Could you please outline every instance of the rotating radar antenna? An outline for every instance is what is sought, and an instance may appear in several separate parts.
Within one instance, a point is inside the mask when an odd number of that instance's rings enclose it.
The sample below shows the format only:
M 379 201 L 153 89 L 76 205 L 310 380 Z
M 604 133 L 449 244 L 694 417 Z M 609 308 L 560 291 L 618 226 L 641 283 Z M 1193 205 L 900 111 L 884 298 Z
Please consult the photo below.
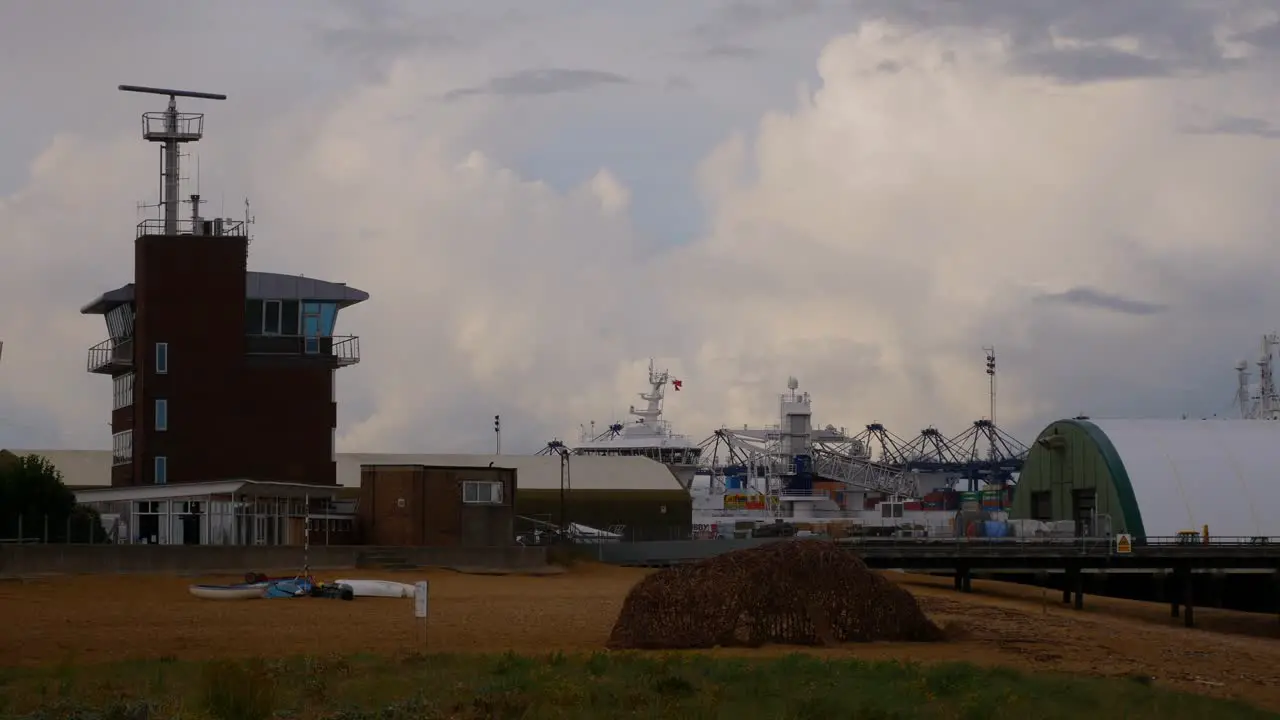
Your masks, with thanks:
M 168 108 L 162 112 L 149 112 L 142 114 L 144 140 L 162 143 L 162 198 L 164 231 L 165 235 L 177 235 L 180 198 L 179 155 L 179 144 L 199 141 L 203 134 L 203 113 L 178 113 L 176 99 L 180 97 L 213 100 L 226 100 L 228 96 L 221 94 L 130 85 L 118 85 L 119 91 L 164 95 L 169 97 Z

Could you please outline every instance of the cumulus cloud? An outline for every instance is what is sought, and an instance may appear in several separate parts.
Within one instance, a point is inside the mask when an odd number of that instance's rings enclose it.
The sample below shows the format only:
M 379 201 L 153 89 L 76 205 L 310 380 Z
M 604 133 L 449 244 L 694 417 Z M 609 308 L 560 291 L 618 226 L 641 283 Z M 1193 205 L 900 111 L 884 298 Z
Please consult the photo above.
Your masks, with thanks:
M 880 419 L 908 434 L 929 421 L 953 429 L 984 414 L 986 386 L 980 347 L 991 342 L 1001 350 L 1003 420 L 1026 433 L 1051 415 L 1088 410 L 1123 414 L 1173 411 L 1177 402 L 1198 402 L 1215 389 L 1187 387 L 1199 381 L 1230 383 L 1214 343 L 1239 343 L 1266 326 L 1272 291 L 1244 315 L 1211 302 L 1250 263 L 1272 263 L 1270 181 L 1277 155 L 1265 144 L 1188 140 L 1176 124 L 1181 105 L 1208 104 L 1267 82 L 1264 76 L 1063 86 L 1021 73 L 1007 35 L 981 30 L 918 32 L 870 22 L 827 46 L 818 62 L 822 85 L 790 111 L 769 114 L 750 137 L 732 138 L 710 155 L 701 172 L 714 228 L 676 265 L 717 271 L 682 278 L 689 311 L 698 315 L 705 337 L 691 354 L 707 387 L 698 390 L 698 406 L 731 417 L 768 416 L 774 400 L 761 388 L 742 396 L 745 380 L 768 368 L 766 388 L 792 372 L 818 393 L 821 420 L 854 423 Z M 1053 287 L 1119 287 L 1128 296 L 1177 298 L 1178 306 L 1158 318 L 1061 316 L 1031 301 Z M 901 69 L 896 74 L 877 72 L 887 62 Z
M 485 133 L 515 133 L 512 101 L 484 93 L 455 104 L 433 100 L 459 85 L 439 58 L 401 57 L 351 91 L 331 94 L 225 139 L 253 149 L 243 179 L 259 213 L 250 267 L 344 281 L 372 293 L 371 301 L 343 313 L 338 330 L 362 335 L 363 363 L 339 372 L 340 444 L 344 450 L 463 451 L 489 448 L 492 414 L 503 414 L 505 448 L 532 449 L 588 420 L 611 421 L 633 403 L 650 354 L 687 383 L 669 406 L 681 429 L 698 436 L 721 424 L 776 422 L 776 400 L 789 374 L 815 394 L 816 421 L 852 427 L 879 420 L 905 436 L 930 423 L 954 433 L 987 411 L 982 345 L 996 344 L 1001 370 L 1001 422 L 1025 436 L 1056 415 L 1204 413 L 1232 393 L 1231 365 L 1280 301 L 1262 271 L 1277 259 L 1272 240 L 1278 145 L 1250 134 L 1188 134 L 1187 108 L 1211 108 L 1238 117 L 1276 117 L 1274 67 L 1261 54 L 1225 75 L 1073 83 L 1027 71 L 1025 49 L 1008 27 L 867 22 L 816 51 L 818 83 L 737 133 L 726 128 L 697 169 L 706 230 L 686 244 L 655 253 L 633 227 L 632 188 L 614 168 L 597 168 L 565 188 L 517 172 L 486 148 Z M 8 245 L 1 297 L 0 331 L 6 341 L 0 400 L 26 418 L 57 418 L 45 444 L 105 446 L 109 382 L 83 373 L 83 350 L 103 333 L 99 320 L 76 316 L 78 304 L 131 276 L 127 234 L 135 199 L 155 182 L 139 141 L 123 134 L 109 142 L 61 138 L 37 160 L 24 190 L 0 201 L 0 234 Z M 1083 287 L 1097 299 L 1161 304 L 1163 312 L 1080 312 L 1037 300 Z M 89 171 L 107 166 L 131 168 L 108 176 Z M 1219 30 L 1224 43 L 1244 29 Z

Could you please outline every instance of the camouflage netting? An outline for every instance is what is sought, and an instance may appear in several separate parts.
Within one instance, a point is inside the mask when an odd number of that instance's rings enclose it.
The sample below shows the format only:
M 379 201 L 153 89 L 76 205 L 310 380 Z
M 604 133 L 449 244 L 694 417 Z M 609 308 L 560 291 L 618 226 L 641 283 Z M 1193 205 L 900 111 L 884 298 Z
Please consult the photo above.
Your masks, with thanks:
M 767 643 L 831 646 L 841 642 L 878 641 L 940 641 L 944 633 L 924 615 L 912 594 L 869 569 L 854 553 L 830 541 L 792 540 L 736 551 L 686 565 L 665 569 L 642 580 L 628 593 L 607 645 L 612 649 L 685 649 L 739 646 L 755 647 Z

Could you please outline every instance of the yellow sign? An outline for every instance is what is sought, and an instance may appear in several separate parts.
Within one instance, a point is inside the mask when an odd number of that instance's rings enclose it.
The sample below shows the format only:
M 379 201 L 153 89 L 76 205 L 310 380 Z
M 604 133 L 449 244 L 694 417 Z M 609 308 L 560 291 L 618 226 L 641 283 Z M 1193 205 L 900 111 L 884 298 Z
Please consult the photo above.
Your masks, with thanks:
M 1130 534 L 1118 534 L 1116 537 L 1116 554 L 1130 554 L 1132 551 L 1132 544 Z
M 774 509 L 777 505 L 777 496 L 767 496 L 755 493 L 726 493 L 723 499 L 724 510 L 757 510 Z

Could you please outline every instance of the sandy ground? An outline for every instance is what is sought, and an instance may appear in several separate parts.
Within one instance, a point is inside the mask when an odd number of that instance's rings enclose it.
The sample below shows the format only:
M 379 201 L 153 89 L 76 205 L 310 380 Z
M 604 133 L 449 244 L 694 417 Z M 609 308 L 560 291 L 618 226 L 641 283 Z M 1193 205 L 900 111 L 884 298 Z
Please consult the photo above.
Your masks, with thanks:
M 935 622 L 959 624 L 962 638 L 942 644 L 868 644 L 812 652 L 827 656 L 934 661 L 959 660 L 1033 670 L 1118 676 L 1143 674 L 1159 684 L 1209 695 L 1238 697 L 1280 712 L 1280 620 L 1273 616 L 1197 608 L 1198 629 L 1188 630 L 1169 616 L 1169 606 L 1086 596 L 1084 612 L 1061 605 L 1060 593 L 1004 583 L 976 581 L 971 595 L 953 592 L 949 580 L 890 573 L 909 588 Z M 0 665 L 44 665 L 161 657 L 196 658 L 343 652 L 393 652 L 423 649 L 424 635 L 415 623 L 412 601 L 383 599 L 218 602 L 195 599 L 185 589 L 192 582 L 240 581 L 230 577 L 184 578 L 173 576 L 92 576 L 0 582 Z M 431 582 L 430 619 L 425 641 L 432 651 L 596 651 L 602 648 L 627 590 L 647 571 L 586 565 L 561 575 L 538 577 L 469 575 L 446 571 L 417 571 L 410 573 L 344 572 L 339 575 Z M 778 654 L 795 648 L 723 651 L 743 655 Z

